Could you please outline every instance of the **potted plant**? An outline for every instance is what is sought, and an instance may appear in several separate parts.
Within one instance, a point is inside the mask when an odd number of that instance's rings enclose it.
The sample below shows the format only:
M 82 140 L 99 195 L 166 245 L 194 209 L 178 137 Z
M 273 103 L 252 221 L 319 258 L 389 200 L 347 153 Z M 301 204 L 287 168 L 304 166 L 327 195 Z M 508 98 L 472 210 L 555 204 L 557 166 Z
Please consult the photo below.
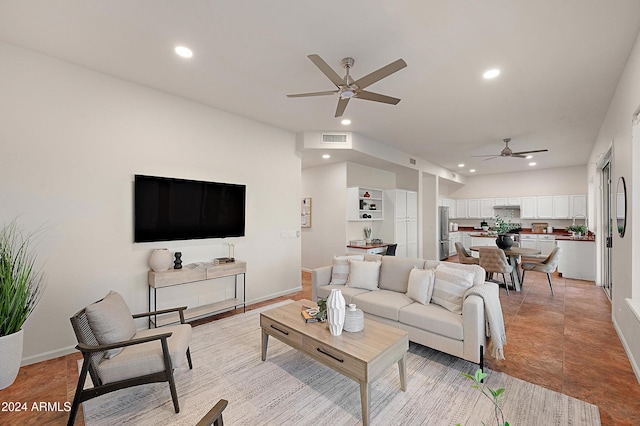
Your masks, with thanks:
M 33 241 L 34 234 L 24 234 L 14 220 L 0 230 L 0 367 L 0 390 L 10 386 L 15 380 L 19 371 L 23 347 L 23 325 L 38 303 L 44 290 L 44 275 L 42 271 L 36 268 L 36 257 L 31 248 Z
M 497 232 L 498 236 L 496 240 L 496 244 L 499 248 L 503 249 L 507 249 L 512 246 L 514 242 L 512 238 L 507 234 L 511 229 L 511 224 L 504 221 L 504 219 L 500 216 L 496 214 L 496 219 L 494 229 Z
M 567 232 L 573 233 L 571 235 L 579 237 L 583 235 L 586 235 L 587 231 L 587 227 L 584 225 L 577 225 L 573 224 L 565 228 Z
M 487 221 L 483 220 L 482 219 L 480 226 L 481 224 L 481 228 L 483 231 L 487 231 L 488 229 L 488 225 Z

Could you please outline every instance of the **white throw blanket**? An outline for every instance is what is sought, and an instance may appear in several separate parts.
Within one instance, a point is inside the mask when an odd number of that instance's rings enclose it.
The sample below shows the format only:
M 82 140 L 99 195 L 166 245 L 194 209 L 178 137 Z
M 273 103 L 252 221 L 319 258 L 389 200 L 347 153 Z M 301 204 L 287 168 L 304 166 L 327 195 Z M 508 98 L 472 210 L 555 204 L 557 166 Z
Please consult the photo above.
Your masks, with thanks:
M 476 285 L 467 290 L 464 296 L 464 299 L 471 295 L 476 295 L 483 298 L 486 323 L 486 336 L 491 338 L 492 347 L 491 354 L 495 359 L 501 360 L 505 360 L 503 347 L 506 343 L 506 337 L 504 323 L 499 296 L 499 289 L 498 285 L 491 283 L 485 283 L 480 285 Z

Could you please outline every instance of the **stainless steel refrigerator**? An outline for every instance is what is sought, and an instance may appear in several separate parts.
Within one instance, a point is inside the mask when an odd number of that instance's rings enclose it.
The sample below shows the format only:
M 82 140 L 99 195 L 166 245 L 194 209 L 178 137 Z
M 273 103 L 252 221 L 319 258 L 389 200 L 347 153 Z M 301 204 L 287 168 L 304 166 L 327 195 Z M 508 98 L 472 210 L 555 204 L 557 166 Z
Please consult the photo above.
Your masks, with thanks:
M 439 260 L 446 260 L 449 256 L 449 207 L 439 207 L 438 214 L 438 231 L 439 239 L 438 237 L 439 247 Z

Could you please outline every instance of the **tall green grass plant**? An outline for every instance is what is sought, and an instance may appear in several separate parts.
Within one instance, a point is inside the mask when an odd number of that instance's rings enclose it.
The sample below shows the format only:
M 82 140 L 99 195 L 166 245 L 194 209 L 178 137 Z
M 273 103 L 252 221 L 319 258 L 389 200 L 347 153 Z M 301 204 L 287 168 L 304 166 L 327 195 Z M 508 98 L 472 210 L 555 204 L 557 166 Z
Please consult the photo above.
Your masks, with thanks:
M 36 267 L 36 256 L 31 247 L 35 237 L 34 233 L 25 234 L 14 220 L 0 230 L 0 336 L 5 336 L 19 331 L 40 300 L 45 288 L 44 272 Z

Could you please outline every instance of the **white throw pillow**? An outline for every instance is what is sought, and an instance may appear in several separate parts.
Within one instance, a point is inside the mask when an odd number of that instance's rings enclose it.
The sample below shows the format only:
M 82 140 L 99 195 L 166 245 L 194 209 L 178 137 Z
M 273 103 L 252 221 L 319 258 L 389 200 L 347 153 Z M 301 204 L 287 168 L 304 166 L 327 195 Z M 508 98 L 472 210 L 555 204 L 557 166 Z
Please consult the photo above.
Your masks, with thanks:
M 454 313 L 462 314 L 463 297 L 466 291 L 473 286 L 474 273 L 455 268 L 451 268 L 442 263 L 435 270 L 435 275 L 434 288 L 432 298 L 432 302 L 441 306 Z
M 126 303 L 120 294 L 111 290 L 102 300 L 87 306 L 85 311 L 89 325 L 99 344 L 107 344 L 114 343 L 131 339 L 135 335 L 137 331 L 132 315 Z M 105 357 L 110 359 L 121 352 L 124 348 L 110 349 L 105 353 Z
M 349 261 L 350 265 L 348 281 L 346 285 L 350 287 L 371 290 L 379 290 L 378 285 L 381 261 L 361 261 L 353 259 Z
M 408 283 L 408 287 L 406 295 L 415 301 L 425 305 L 429 304 L 432 297 L 435 277 L 435 271 L 432 269 L 419 269 L 414 267 L 410 272 Z
M 349 260 L 352 259 L 362 261 L 365 257 L 362 255 L 349 255 L 345 256 L 334 256 L 332 266 L 331 285 L 345 285 L 347 281 L 349 273 L 350 266 L 349 265 Z

